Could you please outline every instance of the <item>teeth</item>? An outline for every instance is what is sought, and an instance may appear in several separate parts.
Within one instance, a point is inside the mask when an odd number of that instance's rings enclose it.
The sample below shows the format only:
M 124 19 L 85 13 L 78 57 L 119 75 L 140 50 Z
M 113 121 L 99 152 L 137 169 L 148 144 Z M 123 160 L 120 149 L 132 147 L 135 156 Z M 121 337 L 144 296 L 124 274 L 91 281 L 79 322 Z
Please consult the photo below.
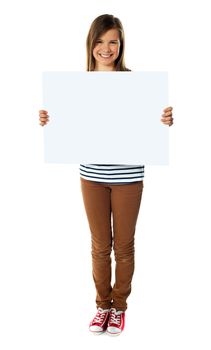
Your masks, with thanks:
M 111 56 L 111 54 L 107 55 L 100 54 L 101 56 L 107 58 Z

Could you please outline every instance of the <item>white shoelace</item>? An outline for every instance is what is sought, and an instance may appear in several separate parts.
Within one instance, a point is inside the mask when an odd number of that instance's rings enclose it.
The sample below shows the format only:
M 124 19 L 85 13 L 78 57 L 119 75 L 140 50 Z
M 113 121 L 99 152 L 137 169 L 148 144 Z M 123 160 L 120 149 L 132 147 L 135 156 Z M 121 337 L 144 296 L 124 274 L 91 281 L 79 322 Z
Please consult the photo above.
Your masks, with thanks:
M 97 313 L 95 317 L 94 318 L 93 322 L 99 323 L 100 321 L 100 323 L 104 320 L 106 313 L 107 312 L 110 310 L 104 310 L 100 308 L 99 308 Z
M 110 319 L 109 322 L 115 324 L 120 325 L 121 321 L 121 317 L 120 316 L 122 312 L 123 311 L 116 311 L 115 309 L 111 309 L 110 315 Z

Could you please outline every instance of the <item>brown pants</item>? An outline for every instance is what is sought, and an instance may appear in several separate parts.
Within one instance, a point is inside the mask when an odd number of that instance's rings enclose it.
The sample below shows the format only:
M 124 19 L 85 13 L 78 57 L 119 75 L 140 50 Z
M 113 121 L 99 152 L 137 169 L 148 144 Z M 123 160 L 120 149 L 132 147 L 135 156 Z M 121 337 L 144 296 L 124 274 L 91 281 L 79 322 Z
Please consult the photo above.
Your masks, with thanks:
M 127 298 L 131 291 L 131 283 L 134 270 L 134 239 L 135 229 L 141 201 L 143 186 L 143 181 L 139 181 L 131 184 L 108 184 L 91 181 L 80 178 L 82 194 L 86 213 L 91 233 L 92 249 L 92 271 L 96 289 L 96 306 L 105 309 L 113 307 L 117 310 L 127 310 Z M 111 285 L 111 254 L 112 246 L 113 246 L 116 265 L 115 272 L 115 281 L 113 289 Z M 113 223 L 113 228 L 111 222 L 111 218 Z

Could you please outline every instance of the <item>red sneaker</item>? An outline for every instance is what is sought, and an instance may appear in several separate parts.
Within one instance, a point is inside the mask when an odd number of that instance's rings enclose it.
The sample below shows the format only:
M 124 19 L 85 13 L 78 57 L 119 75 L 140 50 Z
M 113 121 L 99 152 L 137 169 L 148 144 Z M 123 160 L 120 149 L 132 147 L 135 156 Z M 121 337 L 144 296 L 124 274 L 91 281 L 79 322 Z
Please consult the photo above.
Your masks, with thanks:
M 106 309 L 98 308 L 97 314 L 96 315 L 92 321 L 90 322 L 89 329 L 92 333 L 96 334 L 100 334 L 104 332 L 106 332 L 105 331 L 107 327 L 109 316 L 110 309 Z
M 118 335 L 123 331 L 125 324 L 125 312 L 123 311 L 116 311 L 116 309 L 111 307 L 109 319 L 106 333 L 110 335 Z

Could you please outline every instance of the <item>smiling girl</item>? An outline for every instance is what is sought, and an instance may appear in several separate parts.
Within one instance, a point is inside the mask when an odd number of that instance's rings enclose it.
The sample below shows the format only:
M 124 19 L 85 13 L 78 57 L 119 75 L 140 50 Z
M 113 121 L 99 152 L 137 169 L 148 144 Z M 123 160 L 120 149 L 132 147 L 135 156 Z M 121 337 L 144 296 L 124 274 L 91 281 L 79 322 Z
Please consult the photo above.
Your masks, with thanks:
M 127 299 L 131 292 L 131 286 L 134 269 L 134 235 L 142 197 L 144 173 L 144 165 L 100 164 L 80 164 L 80 178 L 83 201 L 91 233 L 92 253 L 92 272 L 96 290 L 96 299 L 97 313 L 90 323 L 89 330 L 96 335 L 105 332 L 110 335 L 118 335 L 123 331 L 125 323 L 125 312 L 127 308 Z M 105 14 L 98 17 L 92 22 L 87 38 L 87 71 L 131 71 L 126 68 L 124 60 L 125 40 L 123 27 L 121 21 L 112 15 Z M 161 122 L 169 126 L 173 125 L 172 107 L 168 107 L 163 110 Z M 112 247 L 115 255 L 115 281 L 113 287 L 111 283 L 111 275 L 112 271 L 111 256 Z M 48 111 L 40 110 L 40 125 L 45 125 L 49 120 Z

